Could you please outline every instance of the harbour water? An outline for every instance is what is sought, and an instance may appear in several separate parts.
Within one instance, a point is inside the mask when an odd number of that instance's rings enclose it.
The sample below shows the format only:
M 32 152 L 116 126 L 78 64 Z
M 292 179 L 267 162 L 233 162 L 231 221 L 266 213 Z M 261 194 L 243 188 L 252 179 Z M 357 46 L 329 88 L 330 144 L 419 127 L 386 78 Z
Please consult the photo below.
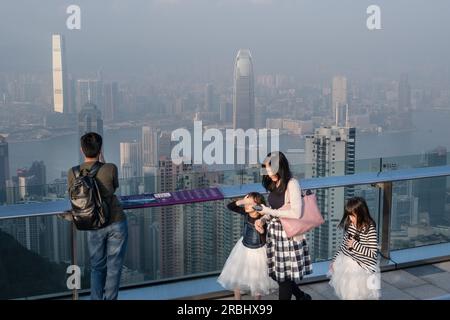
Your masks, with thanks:
M 439 146 L 446 147 L 450 152 L 450 111 L 413 111 L 413 123 L 416 130 L 401 132 L 386 132 L 379 134 L 357 132 L 356 155 L 357 159 L 369 159 L 383 157 L 397 157 L 421 154 Z M 9 147 L 10 163 L 10 172 L 13 176 L 18 168 L 29 167 L 34 160 L 44 161 L 47 172 L 47 179 L 49 183 L 55 179 L 60 177 L 61 173 L 77 163 L 78 159 L 79 145 L 78 137 L 75 133 L 40 141 L 10 143 Z M 141 141 L 141 127 L 114 130 L 107 130 L 104 135 L 104 143 L 105 157 L 108 162 L 119 164 L 120 160 L 120 142 Z M 304 149 L 304 142 L 301 138 L 296 139 L 291 136 L 285 136 L 280 139 L 280 149 L 285 151 L 289 149 Z

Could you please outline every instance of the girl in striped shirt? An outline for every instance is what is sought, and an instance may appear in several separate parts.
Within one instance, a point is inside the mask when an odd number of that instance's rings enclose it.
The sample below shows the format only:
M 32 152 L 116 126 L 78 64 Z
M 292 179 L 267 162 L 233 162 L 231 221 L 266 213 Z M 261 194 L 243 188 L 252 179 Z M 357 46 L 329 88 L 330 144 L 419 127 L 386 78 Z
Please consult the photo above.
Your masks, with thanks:
M 343 242 L 333 258 L 328 275 L 331 278 L 329 283 L 334 289 L 336 294 L 340 299 L 351 300 L 380 299 L 380 276 L 379 265 L 377 256 L 378 248 L 377 235 L 375 222 L 371 217 L 365 200 L 359 196 L 349 199 L 345 207 L 344 214 L 339 227 L 343 228 L 344 232 Z

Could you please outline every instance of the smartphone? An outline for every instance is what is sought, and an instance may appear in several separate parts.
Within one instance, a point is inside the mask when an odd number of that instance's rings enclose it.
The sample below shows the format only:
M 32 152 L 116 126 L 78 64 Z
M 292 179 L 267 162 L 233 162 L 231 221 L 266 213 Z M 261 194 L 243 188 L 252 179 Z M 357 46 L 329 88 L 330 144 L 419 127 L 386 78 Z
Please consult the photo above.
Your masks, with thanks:
M 264 208 L 260 205 L 255 205 L 254 204 L 253 209 L 257 211 L 262 211 L 263 209 Z

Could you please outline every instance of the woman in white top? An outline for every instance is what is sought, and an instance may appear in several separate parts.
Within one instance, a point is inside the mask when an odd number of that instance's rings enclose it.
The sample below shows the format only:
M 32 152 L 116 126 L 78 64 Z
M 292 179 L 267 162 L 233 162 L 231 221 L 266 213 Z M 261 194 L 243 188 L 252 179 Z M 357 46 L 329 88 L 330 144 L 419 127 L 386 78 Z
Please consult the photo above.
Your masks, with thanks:
M 301 196 L 301 191 L 299 183 L 292 175 L 290 170 L 288 161 L 282 152 L 271 152 L 267 157 L 262 165 L 265 172 L 262 183 L 265 188 L 269 192 L 268 199 L 269 207 L 262 205 L 262 212 L 265 216 L 255 223 L 255 226 L 262 229 L 263 224 L 267 222 L 267 240 L 266 240 L 269 274 L 279 285 L 279 300 L 290 300 L 293 294 L 297 300 L 311 300 L 310 295 L 305 293 L 299 289 L 298 285 L 305 275 L 312 273 L 312 266 L 309 252 L 309 248 L 303 235 L 288 238 L 279 219 L 281 217 L 296 218 L 300 218 L 302 205 Z

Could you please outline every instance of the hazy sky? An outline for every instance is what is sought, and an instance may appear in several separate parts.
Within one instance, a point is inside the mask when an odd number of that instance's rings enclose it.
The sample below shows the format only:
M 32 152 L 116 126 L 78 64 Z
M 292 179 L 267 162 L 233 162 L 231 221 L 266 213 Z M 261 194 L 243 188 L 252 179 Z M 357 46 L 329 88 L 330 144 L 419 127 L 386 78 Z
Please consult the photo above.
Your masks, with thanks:
M 232 72 L 233 61 L 238 48 L 249 48 L 252 52 L 256 73 L 285 72 L 307 78 L 336 73 L 363 75 L 377 74 L 395 77 L 401 72 L 437 74 L 447 79 L 450 73 L 450 0 L 304 0 L 70 0 L 2 0 L 0 12 L 0 71 L 45 71 L 51 69 L 51 34 L 57 32 L 65 33 L 70 72 L 81 75 L 102 68 L 104 73 L 134 75 L 156 72 L 187 73 L 193 69 L 206 74 L 230 67 Z M 382 30 L 370 31 L 366 28 L 366 8 L 372 4 L 380 5 Z M 81 6 L 81 30 L 68 30 L 65 25 L 68 16 L 65 11 L 70 3 Z

